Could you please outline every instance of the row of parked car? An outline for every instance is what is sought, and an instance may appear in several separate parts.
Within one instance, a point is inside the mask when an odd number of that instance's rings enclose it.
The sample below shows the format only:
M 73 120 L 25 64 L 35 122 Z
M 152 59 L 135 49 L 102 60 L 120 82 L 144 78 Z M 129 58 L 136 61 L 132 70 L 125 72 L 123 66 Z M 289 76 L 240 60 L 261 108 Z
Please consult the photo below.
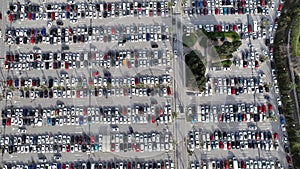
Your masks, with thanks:
M 172 110 L 171 105 L 167 105 L 161 106 L 157 105 L 139 104 L 132 105 L 128 106 L 99 106 L 95 107 L 91 106 L 92 107 L 69 106 L 65 106 L 63 103 L 53 107 L 46 107 L 42 109 L 40 108 L 17 107 L 11 108 L 13 107 L 7 107 L 3 109 L 1 114 L 2 118 L 17 117 L 42 117 L 45 119 L 49 117 L 51 118 L 55 117 L 66 116 L 81 116 L 100 115 L 109 114 L 107 115 L 115 114 L 132 115 L 136 115 L 145 113 L 150 114 L 171 114 Z
M 134 77 L 127 77 L 129 78 L 122 77 L 100 76 L 96 76 L 88 78 L 82 77 L 71 77 L 67 74 L 65 74 L 64 77 L 54 78 L 47 78 L 49 79 L 44 78 L 40 79 L 41 78 L 15 78 L 7 77 L 7 86 L 10 87 L 20 88 L 24 87 L 31 88 L 36 88 L 45 87 L 49 88 L 64 87 L 68 88 L 73 87 L 79 87 L 88 88 L 89 86 L 105 88 L 109 86 L 113 88 L 117 87 L 121 87 L 128 86 L 139 88 L 139 86 L 143 85 L 151 87 L 154 87 L 158 85 L 171 85 L 171 78 L 169 74 L 164 74 L 159 76 L 147 75 L 138 75 Z
M 78 90 L 67 88 L 62 87 L 58 87 L 53 89 L 32 89 L 26 90 L 20 89 L 17 97 L 23 99 L 23 98 L 27 99 L 29 98 L 33 100 L 40 98 L 42 99 L 55 98 L 55 99 L 60 98 L 86 98 L 91 96 L 94 97 L 101 97 L 105 98 L 112 97 L 145 97 L 154 96 L 167 97 L 171 95 L 172 94 L 171 89 L 171 88 L 167 86 L 165 87 L 156 88 L 144 87 L 138 88 L 134 87 L 130 88 L 97 88 L 97 87 L 90 89 L 82 89 Z M 6 94 L 6 98 L 7 100 L 11 100 L 15 97 L 13 93 L 14 92 L 8 91 Z
M 120 2 L 93 2 L 88 3 L 84 2 L 72 3 L 48 3 L 44 6 L 39 4 L 29 4 L 11 3 L 9 7 L 8 13 L 8 17 L 9 21 L 24 20 L 70 20 L 71 23 L 77 23 L 79 19 L 89 18 L 94 19 L 98 19 L 107 18 L 135 16 L 135 17 L 148 16 L 156 16 L 169 17 L 169 7 L 167 1 L 146 1 L 124 2 L 120 1 Z
M 23 169 L 27 168 L 30 169 L 45 169 L 50 167 L 51 165 L 51 168 L 64 169 L 77 169 L 81 168 L 88 169 L 108 169 L 112 168 L 119 169 L 137 169 L 142 168 L 163 169 L 163 168 L 170 169 L 174 169 L 175 165 L 173 161 L 169 159 L 167 160 L 153 160 L 149 161 L 127 160 L 117 160 L 103 161 L 97 160 L 73 162 L 72 161 L 68 162 L 61 163 L 59 162 L 50 162 L 28 163 L 21 162 L 13 163 L 5 163 L 3 166 L 4 169 L 18 169 L 16 168 Z
M 237 122 L 259 122 L 266 121 L 268 117 L 272 117 L 276 114 L 274 113 L 272 104 L 269 103 L 268 105 L 262 104 L 256 105 L 250 104 L 246 104 L 242 103 L 244 104 L 238 104 L 234 105 L 230 104 L 229 105 L 211 106 L 207 105 L 191 106 L 188 109 L 189 113 L 191 116 L 194 122 L 222 122 L 226 123 Z
M 83 62 L 93 60 L 91 61 L 109 60 L 107 59 L 119 60 L 128 59 L 132 60 L 136 60 L 144 58 L 144 59 L 148 59 L 155 58 L 153 59 L 166 58 L 170 58 L 170 51 L 166 50 L 167 51 L 161 50 L 137 50 L 139 49 L 131 50 L 117 50 L 99 51 L 95 48 L 91 48 L 91 52 L 66 52 L 62 51 L 54 52 L 43 52 L 39 49 L 27 53 L 23 53 L 15 52 L 17 53 L 9 52 L 6 53 L 6 62 L 30 62 L 39 61 L 43 62 L 64 61 L 79 61 Z
M 171 62 L 170 58 L 141 58 L 139 59 L 128 59 L 116 60 L 110 59 L 104 60 L 102 59 L 98 61 L 92 60 L 88 61 L 86 60 L 82 62 L 80 61 L 48 61 L 44 62 L 40 61 L 26 62 L 5 62 L 5 69 L 10 70 L 26 71 L 35 70 L 67 70 L 84 68 L 88 69 L 97 68 L 104 68 L 108 69 L 112 67 L 117 67 L 115 68 L 124 67 L 130 69 L 134 67 L 135 68 L 142 67 L 170 67 L 171 63 Z
M 278 169 L 282 169 L 284 168 L 280 161 L 276 159 L 238 159 L 235 157 L 231 157 L 233 158 L 225 159 L 215 159 L 208 161 L 203 161 L 202 163 L 203 169 L 207 169 L 211 168 L 215 169 L 226 168 L 226 169 L 231 168 L 237 168 L 248 169 L 250 168 L 261 169 L 265 168 L 274 169 L 277 167 Z
M 210 122 L 219 123 L 224 123 L 243 122 L 266 122 L 268 118 L 273 117 L 275 113 L 271 112 L 274 114 L 259 113 L 236 113 L 238 114 L 232 113 L 215 114 L 211 113 L 195 114 L 192 117 L 193 122 L 199 122 L 206 123 Z
M 114 107 L 109 106 L 107 107 L 71 107 L 49 108 L 42 109 L 36 108 L 16 108 L 14 109 L 8 108 L 2 111 L 2 125 L 5 126 L 42 126 L 46 124 L 49 126 L 78 125 L 83 125 L 95 123 L 114 124 L 120 124 L 143 123 L 168 123 L 173 121 L 171 106 L 170 105 L 160 106 L 137 104 L 133 106 L 126 106 L 122 107 L 118 106 Z
M 245 94 L 254 94 L 254 93 L 258 94 L 262 94 L 265 92 L 269 92 L 270 89 L 269 89 L 268 85 L 264 84 L 261 78 L 259 77 L 248 78 L 240 77 L 234 77 L 230 78 L 215 78 L 211 80 L 212 79 L 209 79 L 206 85 L 206 89 L 208 89 L 208 95 L 212 95 L 213 93 L 218 94 L 236 95 Z M 205 96 L 207 96 L 207 93 L 205 93 Z M 213 81 L 215 83 L 210 83 Z
M 9 53 L 6 55 L 5 68 L 11 70 L 27 71 L 32 70 L 45 70 L 62 69 L 66 70 L 70 69 L 89 68 L 93 68 L 102 67 L 106 68 L 115 67 L 117 68 L 122 67 L 128 67 L 129 69 L 133 67 L 142 67 L 165 66 L 170 66 L 171 64 L 169 52 L 149 51 L 142 50 L 144 51 L 116 51 L 102 52 L 80 53 L 39 53 L 15 54 Z M 92 75 L 97 77 L 97 70 Z
M 163 41 L 169 41 L 170 37 L 169 32 L 169 28 L 162 29 L 162 26 L 148 25 L 150 26 L 138 26 L 138 29 L 134 26 L 116 29 L 113 27 L 108 27 L 112 29 L 106 29 L 97 27 L 87 27 L 69 28 L 51 27 L 48 34 L 46 28 L 40 28 L 36 29 L 30 28 L 25 29 L 23 28 L 10 28 L 6 29 L 5 40 L 6 44 L 10 45 L 15 44 L 19 45 L 26 44 L 40 44 L 38 43 L 55 45 L 60 44 L 86 43 L 92 42 L 99 41 L 103 43 L 112 42 L 118 42 L 119 46 L 123 46 L 127 42 L 145 42 L 150 41 L 154 42 Z M 130 33 L 134 31 L 136 33 Z M 155 28 L 159 27 L 159 29 Z
M 265 113 L 268 111 L 272 111 L 273 109 L 273 107 L 271 103 L 269 103 L 266 105 L 262 103 L 262 104 L 241 103 L 240 103 L 236 103 L 238 104 L 230 104 L 212 105 L 201 105 L 195 106 L 193 105 L 189 106 L 188 110 L 191 115 L 193 112 L 198 114 L 209 113 L 217 114 L 232 113 Z
M 28 153 L 72 153 L 76 152 L 91 153 L 102 151 L 102 146 L 96 143 L 94 144 L 89 143 L 85 143 L 81 140 L 78 141 L 78 143 L 69 144 L 65 143 L 57 144 L 49 144 L 45 143 L 35 144 L 25 144 L 19 142 L 24 140 L 20 137 L 17 137 L 17 145 L 13 145 L 11 144 L 16 144 L 12 142 L 8 143 L 11 145 L 6 145 L 1 146 L 2 152 L 10 154 L 17 153 L 25 154 Z M 31 136 L 23 136 L 21 137 L 26 137 L 26 139 L 31 139 L 35 140 L 35 137 Z M 79 139 L 81 138 L 82 140 L 82 137 L 78 137 Z M 19 144 L 23 144 L 24 145 L 19 145 Z
M 169 151 L 173 150 L 173 139 L 170 133 L 169 133 L 147 132 L 149 133 L 120 133 L 112 134 L 110 137 L 110 143 L 111 151 L 114 152 L 125 152 L 130 151 L 132 145 L 135 145 L 134 149 L 136 152 L 155 151 Z
M 189 8 L 185 8 L 184 11 L 185 15 L 191 17 L 195 16 L 196 15 L 237 15 L 257 14 L 269 15 L 269 8 L 265 7 L 193 7 Z
M 46 133 L 48 134 L 30 135 L 23 134 L 19 135 L 12 135 L 2 136 L 0 142 L 1 146 L 8 145 L 15 145 L 13 146 L 22 145 L 31 145 L 52 144 L 58 144 L 56 145 L 65 144 L 90 144 L 101 143 L 101 140 L 97 140 L 98 138 L 93 135 L 89 136 L 86 134 L 71 134 L 73 135 L 65 134 L 56 134 Z

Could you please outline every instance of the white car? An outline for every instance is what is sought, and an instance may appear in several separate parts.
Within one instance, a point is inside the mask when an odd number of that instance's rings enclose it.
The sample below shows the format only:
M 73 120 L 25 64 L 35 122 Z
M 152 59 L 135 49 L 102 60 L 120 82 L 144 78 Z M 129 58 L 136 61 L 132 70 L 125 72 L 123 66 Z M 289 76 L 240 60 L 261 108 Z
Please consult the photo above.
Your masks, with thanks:
M 57 161 L 61 161 L 62 160 L 62 156 L 60 155 L 55 155 L 54 154 L 53 159 Z
M 117 126 L 113 127 L 112 126 L 112 131 L 119 131 L 119 127 Z
M 23 128 L 19 128 L 18 131 L 19 133 L 23 133 L 22 134 L 27 132 L 27 129 Z
M 50 27 L 51 29 L 52 23 L 52 21 L 48 21 L 47 25 L 49 29 Z
M 281 100 L 278 96 L 277 101 L 278 105 L 281 106 L 282 104 Z
M 257 130 L 257 126 L 255 125 L 249 125 L 248 128 L 250 130 Z

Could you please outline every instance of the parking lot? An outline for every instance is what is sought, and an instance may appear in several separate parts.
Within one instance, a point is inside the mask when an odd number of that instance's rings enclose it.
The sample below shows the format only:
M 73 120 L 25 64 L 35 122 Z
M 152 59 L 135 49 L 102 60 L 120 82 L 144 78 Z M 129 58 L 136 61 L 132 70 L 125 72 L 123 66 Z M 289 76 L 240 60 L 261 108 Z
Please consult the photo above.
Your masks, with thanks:
M 1 40 L 3 91 L 1 122 L 1 144 L 3 168 L 53 168 L 64 169 L 85 168 L 89 169 L 100 168 L 192 168 L 287 168 L 291 161 L 280 97 L 273 57 L 274 30 L 276 30 L 283 1 L 249 0 L 227 1 L 210 0 L 172 1 L 107 1 L 99 2 L 78 0 L 58 1 L 46 0 L 33 2 L 1 2 L 2 8 Z M 206 71 L 207 81 L 203 92 L 186 90 L 186 83 L 183 45 L 181 41 L 183 34 L 192 34 L 200 30 L 211 32 L 235 32 L 239 34 L 242 44 L 233 55 L 231 67 L 218 67 L 207 65 Z M 205 55 L 208 59 L 211 53 L 205 51 Z

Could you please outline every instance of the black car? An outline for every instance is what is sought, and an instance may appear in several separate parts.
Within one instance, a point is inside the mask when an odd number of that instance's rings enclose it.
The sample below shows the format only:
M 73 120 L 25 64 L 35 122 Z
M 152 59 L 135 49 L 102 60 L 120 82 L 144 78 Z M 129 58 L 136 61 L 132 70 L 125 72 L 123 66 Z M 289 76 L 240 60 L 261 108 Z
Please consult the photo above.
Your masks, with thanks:
M 28 91 L 26 91 L 25 96 L 27 98 L 29 98 L 30 92 Z
M 56 22 L 58 26 L 63 26 L 63 21 L 59 20 L 56 21 L 58 22 Z
M 53 86 L 53 79 L 49 79 L 49 83 L 48 88 L 52 88 Z

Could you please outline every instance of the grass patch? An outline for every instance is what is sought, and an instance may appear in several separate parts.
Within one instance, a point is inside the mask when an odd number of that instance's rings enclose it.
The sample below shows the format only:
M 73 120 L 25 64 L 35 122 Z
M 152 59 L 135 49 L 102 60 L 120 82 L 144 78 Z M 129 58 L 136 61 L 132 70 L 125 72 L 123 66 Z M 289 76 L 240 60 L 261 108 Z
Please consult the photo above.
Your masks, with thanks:
M 233 65 L 232 60 L 228 59 L 226 60 L 222 60 L 224 61 L 212 63 L 212 66 L 215 67 L 222 67 L 220 66 L 225 67 L 231 67 L 232 63 Z
M 188 37 L 186 32 L 185 35 L 184 33 L 182 38 L 183 44 L 183 46 L 187 47 L 191 47 L 194 46 L 198 39 L 198 36 L 194 33 L 190 33 Z
M 232 65 L 232 61 L 228 59 L 228 60 L 221 61 L 221 63 L 223 66 L 224 67 L 230 67 Z
M 185 62 L 187 66 L 188 71 L 186 71 L 187 73 L 186 78 L 187 76 L 187 87 L 192 90 L 196 90 L 195 85 L 199 91 L 201 91 L 205 90 L 205 84 L 207 80 L 205 76 L 206 67 L 205 66 L 202 60 L 201 61 L 202 56 L 198 56 L 194 51 L 191 51 L 190 53 L 185 56 Z M 196 86 L 195 84 L 196 82 Z
M 300 13 L 298 14 L 294 17 L 294 20 L 291 31 L 291 45 L 293 52 L 294 55 L 296 56 L 300 56 Z
M 210 39 L 215 41 L 216 40 L 219 38 L 229 38 L 233 40 L 231 41 L 240 41 L 240 37 L 238 33 L 234 32 L 208 32 L 204 31 L 204 32 L 209 39 L 210 37 Z

